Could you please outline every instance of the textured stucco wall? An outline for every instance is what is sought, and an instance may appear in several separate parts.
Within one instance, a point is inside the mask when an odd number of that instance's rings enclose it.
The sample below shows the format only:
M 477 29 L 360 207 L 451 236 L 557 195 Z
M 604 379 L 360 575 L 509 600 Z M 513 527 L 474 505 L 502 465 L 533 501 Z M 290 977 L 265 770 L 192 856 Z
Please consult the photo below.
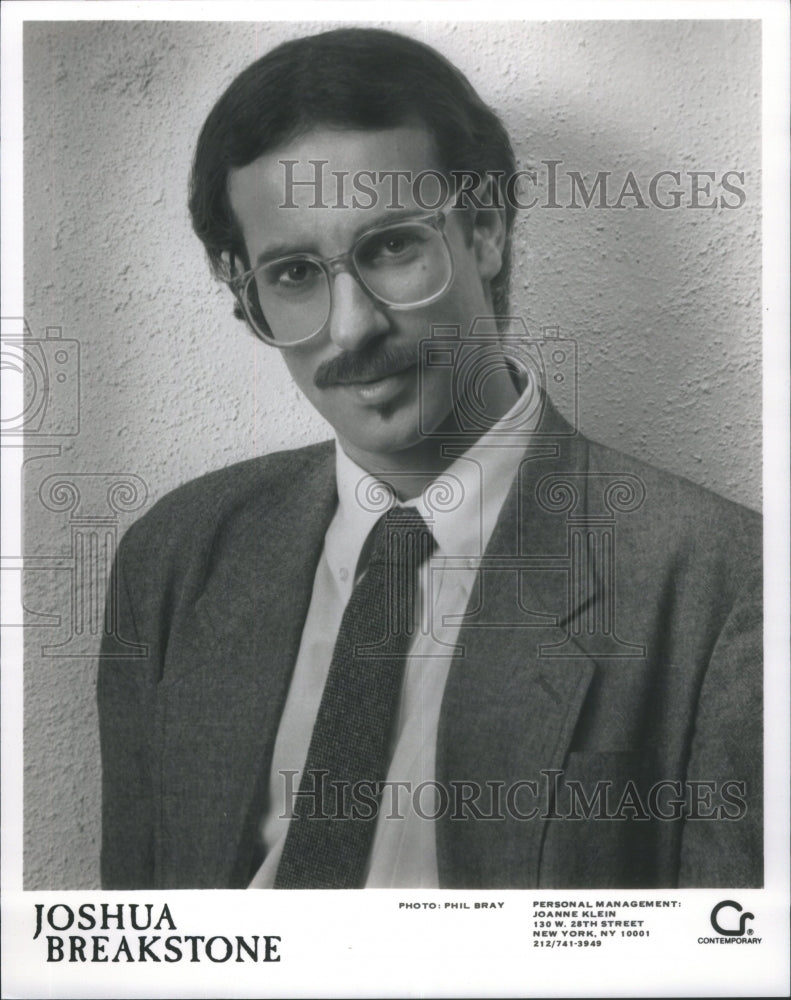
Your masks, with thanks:
M 432 43 L 460 65 L 507 122 L 523 168 L 551 159 L 592 179 L 598 170 L 611 171 L 615 197 L 630 169 L 643 190 L 658 171 L 745 171 L 746 203 L 737 210 L 635 208 L 541 209 L 520 213 L 515 248 L 514 310 L 577 339 L 580 357 L 580 425 L 589 434 L 757 508 L 760 503 L 760 220 L 759 216 L 760 28 L 753 22 L 602 22 L 598 23 L 402 23 L 400 29 Z M 232 317 L 227 295 L 208 281 L 201 249 L 190 232 L 184 188 L 195 137 L 213 101 L 241 68 L 282 39 L 322 28 L 322 24 L 28 23 L 25 34 L 25 314 L 36 337 L 55 324 L 81 345 L 80 434 L 62 440 L 60 457 L 29 457 L 26 469 L 25 552 L 32 557 L 70 557 L 70 514 L 46 509 L 38 495 L 50 474 L 135 474 L 148 486 L 146 506 L 178 483 L 238 459 L 327 437 L 327 428 L 297 395 L 277 354 L 254 341 Z M 26 605 L 32 611 L 60 615 L 60 626 L 29 628 L 25 697 L 26 888 L 98 886 L 99 770 L 94 694 L 95 661 L 42 653 L 42 645 L 65 641 L 72 630 L 71 576 L 52 563 L 26 576 Z M 124 531 L 136 514 L 118 514 L 116 531 Z M 688 206 L 691 181 L 681 183 Z

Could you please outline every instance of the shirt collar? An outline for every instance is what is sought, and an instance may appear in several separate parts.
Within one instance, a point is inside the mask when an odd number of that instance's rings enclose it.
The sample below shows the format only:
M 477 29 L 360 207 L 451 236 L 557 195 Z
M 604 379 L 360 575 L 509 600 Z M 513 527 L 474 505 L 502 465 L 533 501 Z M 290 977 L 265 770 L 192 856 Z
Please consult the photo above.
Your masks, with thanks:
M 426 486 L 421 495 L 405 502 L 395 501 L 399 506 L 416 507 L 431 529 L 436 542 L 435 556 L 480 558 L 484 553 L 538 418 L 538 408 L 524 406 L 536 390 L 530 383 L 513 406 L 485 435 Z M 358 465 L 338 446 L 336 450 L 336 472 L 339 507 L 325 539 L 325 552 L 329 567 L 335 578 L 346 582 L 354 572 L 366 538 L 382 514 L 393 505 L 392 490 Z M 533 415 L 519 424 L 519 437 L 513 435 L 515 418 L 525 408 Z

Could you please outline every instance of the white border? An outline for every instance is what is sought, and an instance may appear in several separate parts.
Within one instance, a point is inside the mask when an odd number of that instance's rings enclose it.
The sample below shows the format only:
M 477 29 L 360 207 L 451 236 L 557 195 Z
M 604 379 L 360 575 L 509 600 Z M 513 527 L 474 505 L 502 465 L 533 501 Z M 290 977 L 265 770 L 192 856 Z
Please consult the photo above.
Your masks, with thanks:
M 766 677 L 766 889 L 739 892 L 739 900 L 759 914 L 766 946 L 732 960 L 734 949 L 688 947 L 680 928 L 707 920 L 712 904 L 728 894 L 721 890 L 612 894 L 619 897 L 680 899 L 685 915 L 681 923 L 658 921 L 657 947 L 550 961 L 529 951 L 529 903 L 541 893 L 466 893 L 468 900 L 505 899 L 506 920 L 476 918 L 465 924 L 449 914 L 440 920 L 429 911 L 399 918 L 393 902 L 402 896 L 447 901 L 444 893 L 283 894 L 274 905 L 269 895 L 228 893 L 26 893 L 22 891 L 22 680 L 21 629 L 4 629 L 2 693 L 3 808 L 2 849 L 4 996 L 167 996 L 358 995 L 376 989 L 380 995 L 632 995 L 788 995 L 789 781 L 789 434 L 788 323 L 789 277 L 788 121 L 789 13 L 784 0 L 651 2 L 557 2 L 550 4 L 414 2 L 242 2 L 236 3 L 148 2 L 86 3 L 70 2 L 8 3 L 2 7 L 2 264 L 2 315 L 22 316 L 22 168 L 21 37 L 24 20 L 375 20 L 434 20 L 763 19 L 763 217 L 765 609 Z M 170 902 L 181 931 L 226 933 L 226 924 L 243 933 L 278 933 L 291 944 L 280 966 L 237 967 L 230 982 L 225 966 L 172 966 L 166 976 L 158 966 L 36 966 L 41 952 L 29 940 L 33 903 L 115 901 Z M 20 498 L 3 491 L 2 551 L 20 552 Z M 19 590 L 7 586 L 2 593 L 4 620 L 20 611 Z M 14 449 L 2 448 L 4 482 L 13 481 Z

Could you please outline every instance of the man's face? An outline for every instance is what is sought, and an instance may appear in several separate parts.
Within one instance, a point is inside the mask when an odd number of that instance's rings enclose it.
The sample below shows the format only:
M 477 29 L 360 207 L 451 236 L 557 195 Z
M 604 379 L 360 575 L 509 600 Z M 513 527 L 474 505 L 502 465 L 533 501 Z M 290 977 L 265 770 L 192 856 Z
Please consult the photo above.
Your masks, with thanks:
M 452 371 L 448 366 L 424 368 L 422 393 L 418 392 L 419 343 L 431 335 L 432 324 L 457 325 L 464 336 L 476 316 L 492 314 L 488 283 L 501 268 L 502 220 L 496 212 L 479 213 L 465 224 L 460 212 L 449 212 L 445 229 L 454 264 L 453 282 L 439 299 L 419 308 L 395 310 L 375 300 L 348 271 L 342 270 L 331 277 L 332 308 L 324 329 L 308 342 L 282 351 L 292 377 L 313 405 L 334 428 L 347 454 L 362 464 L 408 460 L 409 453 L 422 445 L 419 427 L 433 432 L 452 418 Z M 426 212 L 414 199 L 410 182 L 402 182 L 398 189 L 399 208 L 392 207 L 393 182 L 383 172 L 408 171 L 411 177 L 439 167 L 433 141 L 423 126 L 406 126 L 380 131 L 317 129 L 231 173 L 228 182 L 229 200 L 242 230 L 251 266 L 269 254 L 307 253 L 327 259 L 347 253 L 361 234 L 373 227 Z M 286 188 L 285 160 L 298 161 L 291 175 L 295 181 L 315 176 L 310 161 L 325 160 L 323 204 L 316 208 L 316 190 L 308 185 Z M 360 171 L 377 194 L 374 206 L 357 192 L 358 207 L 354 207 L 352 177 Z M 333 171 L 343 172 L 345 187 L 339 200 Z M 436 197 L 425 187 L 424 200 Z M 282 207 L 288 200 L 297 207 Z M 371 171 L 379 183 L 371 184 Z

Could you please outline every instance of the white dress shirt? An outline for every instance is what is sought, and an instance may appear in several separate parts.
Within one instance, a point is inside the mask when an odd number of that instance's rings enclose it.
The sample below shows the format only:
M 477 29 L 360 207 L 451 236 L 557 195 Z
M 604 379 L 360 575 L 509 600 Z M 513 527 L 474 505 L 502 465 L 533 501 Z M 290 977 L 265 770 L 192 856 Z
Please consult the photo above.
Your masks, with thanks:
M 498 437 L 498 429 L 507 423 L 513 429 L 512 417 L 523 406 L 524 394 L 500 422 L 424 489 L 422 495 L 401 505 L 416 507 L 432 531 L 436 543 L 433 555 L 421 569 L 419 584 L 420 623 L 407 656 L 402 694 L 387 782 L 409 782 L 406 788 L 385 787 L 379 810 L 366 881 L 366 887 L 438 887 L 435 824 L 428 818 L 438 810 L 434 781 L 437 728 L 444 689 L 459 629 L 476 577 L 477 569 L 527 445 L 524 438 L 517 442 Z M 268 807 L 259 827 L 266 855 L 249 888 L 272 888 L 299 785 L 344 609 L 363 570 L 358 565 L 367 537 L 383 512 L 396 502 L 390 489 L 360 468 L 338 446 L 336 468 L 339 505 L 327 530 L 293 676 L 276 739 L 270 776 Z

